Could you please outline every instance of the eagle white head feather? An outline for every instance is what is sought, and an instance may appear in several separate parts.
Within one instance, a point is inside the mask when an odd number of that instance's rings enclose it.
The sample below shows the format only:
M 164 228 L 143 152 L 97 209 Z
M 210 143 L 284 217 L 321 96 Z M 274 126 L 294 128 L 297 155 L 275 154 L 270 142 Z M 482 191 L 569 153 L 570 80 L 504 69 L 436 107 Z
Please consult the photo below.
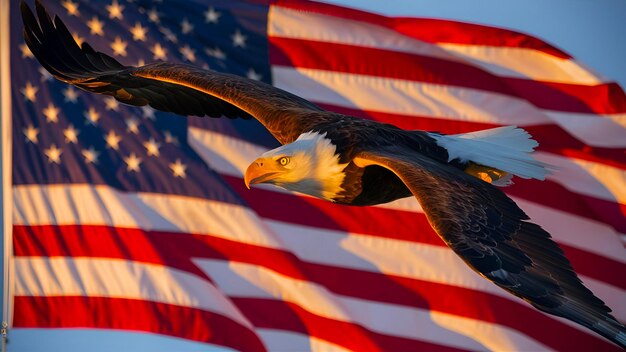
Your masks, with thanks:
M 341 186 L 345 176 L 343 171 L 347 164 L 340 164 L 339 157 L 336 153 L 336 147 L 330 139 L 326 138 L 326 133 L 310 132 L 304 132 L 295 141 L 264 153 L 247 168 L 245 176 L 246 185 L 258 183 L 270 183 L 288 190 L 299 192 L 327 200 L 331 200 L 343 190 Z

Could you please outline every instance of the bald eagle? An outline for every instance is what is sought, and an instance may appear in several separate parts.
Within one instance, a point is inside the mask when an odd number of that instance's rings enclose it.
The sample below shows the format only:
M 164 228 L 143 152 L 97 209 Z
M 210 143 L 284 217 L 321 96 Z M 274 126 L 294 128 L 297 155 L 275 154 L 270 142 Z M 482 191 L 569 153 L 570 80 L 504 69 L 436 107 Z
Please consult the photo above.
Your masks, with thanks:
M 546 174 L 545 166 L 530 156 L 537 144 L 524 130 L 512 126 L 460 135 L 446 135 L 421 131 L 408 131 L 389 125 L 326 111 L 306 100 L 270 85 L 233 75 L 202 69 L 187 65 L 160 62 L 138 67 L 124 66 L 108 55 L 95 51 L 87 42 L 79 46 L 58 16 L 52 20 L 41 3 L 36 4 L 37 18 L 23 1 L 21 6 L 26 44 L 44 68 L 56 78 L 86 91 L 112 96 L 121 102 L 137 106 L 149 105 L 158 110 L 184 115 L 256 119 L 283 145 L 264 154 L 248 166 L 244 179 L 246 185 L 267 183 L 337 203 L 358 206 L 381 204 L 413 195 L 420 203 L 431 225 L 444 242 L 475 271 L 508 292 L 523 299 L 542 311 L 569 319 L 589 328 L 621 346 L 626 348 L 626 328 L 611 315 L 608 307 L 583 285 L 559 247 L 541 227 L 528 221 L 528 216 L 496 186 L 505 186 L 513 175 L 525 178 L 543 179 Z

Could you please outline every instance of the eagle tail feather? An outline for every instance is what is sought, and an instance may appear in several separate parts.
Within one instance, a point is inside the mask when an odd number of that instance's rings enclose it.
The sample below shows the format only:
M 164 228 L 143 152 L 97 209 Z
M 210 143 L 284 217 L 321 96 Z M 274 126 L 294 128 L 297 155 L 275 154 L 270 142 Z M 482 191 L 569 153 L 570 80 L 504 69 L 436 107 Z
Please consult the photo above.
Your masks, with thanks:
M 455 135 L 429 134 L 436 140 L 438 145 L 446 149 L 450 160 L 458 159 L 462 162 L 469 162 L 515 175 L 522 178 L 531 178 L 543 180 L 549 172 L 548 165 L 537 160 L 531 155 L 538 143 L 524 130 L 515 126 L 507 126 Z M 506 181 L 508 185 L 510 178 Z

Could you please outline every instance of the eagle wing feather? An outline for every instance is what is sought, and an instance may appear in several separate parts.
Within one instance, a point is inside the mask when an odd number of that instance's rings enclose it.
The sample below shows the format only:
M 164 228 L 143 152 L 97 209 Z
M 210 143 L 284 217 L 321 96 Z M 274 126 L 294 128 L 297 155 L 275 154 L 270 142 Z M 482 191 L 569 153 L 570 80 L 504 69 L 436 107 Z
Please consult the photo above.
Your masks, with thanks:
M 160 62 L 137 67 L 125 66 L 106 54 L 96 51 L 86 43 L 79 47 L 63 22 L 57 16 L 53 20 L 38 0 L 36 6 L 37 18 L 25 2 L 21 3 L 25 42 L 43 67 L 58 79 L 88 91 L 112 96 L 122 102 L 138 106 L 149 105 L 158 110 L 185 115 L 257 119 L 283 144 L 294 141 L 300 134 L 309 130 L 315 125 L 333 118 L 334 114 L 325 111 L 307 100 L 267 84 L 233 75 L 199 68 L 189 65 Z
M 446 244 L 474 270 L 503 289 L 525 300 L 540 310 L 575 321 L 597 332 L 622 346 L 626 346 L 626 329 L 610 313 L 610 309 L 588 289 L 584 286 L 560 248 L 551 238 L 550 234 L 537 225 L 528 221 L 528 216 L 507 196 L 498 188 L 451 166 L 398 146 L 390 146 L 358 153 L 354 160 L 357 166 L 366 167 L 370 165 L 382 166 L 394 172 L 410 190 L 420 203 L 431 225 Z

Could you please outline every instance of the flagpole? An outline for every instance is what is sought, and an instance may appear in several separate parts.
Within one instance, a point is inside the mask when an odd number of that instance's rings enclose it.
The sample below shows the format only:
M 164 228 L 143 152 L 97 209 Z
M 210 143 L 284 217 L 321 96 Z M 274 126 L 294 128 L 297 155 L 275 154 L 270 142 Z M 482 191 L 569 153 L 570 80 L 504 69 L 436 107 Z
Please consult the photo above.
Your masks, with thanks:
M 10 0 L 0 0 L 0 128 L 0 175 L 2 187 L 0 189 L 1 198 L 0 209 L 3 240 L 2 245 L 2 259 L 1 263 L 3 275 L 2 286 L 2 325 L 0 329 L 1 347 L 2 352 L 7 352 L 8 331 L 12 323 L 12 299 L 10 290 L 12 279 L 12 267 L 11 263 L 12 249 L 12 211 L 11 192 L 12 188 L 11 177 L 11 115 L 11 99 L 10 46 Z

